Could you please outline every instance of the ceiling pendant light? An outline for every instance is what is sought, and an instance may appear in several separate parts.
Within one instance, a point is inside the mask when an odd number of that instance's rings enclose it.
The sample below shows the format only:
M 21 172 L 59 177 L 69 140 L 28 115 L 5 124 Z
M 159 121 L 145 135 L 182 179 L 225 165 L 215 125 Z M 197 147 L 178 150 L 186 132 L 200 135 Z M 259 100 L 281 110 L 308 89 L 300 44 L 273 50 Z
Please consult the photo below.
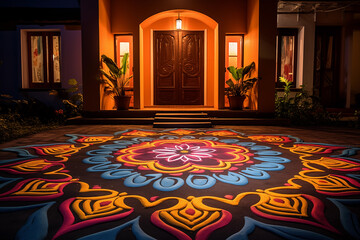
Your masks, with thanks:
M 178 18 L 176 20 L 176 28 L 177 30 L 181 30 L 182 28 L 182 20 L 180 18 L 180 13 L 178 13 Z

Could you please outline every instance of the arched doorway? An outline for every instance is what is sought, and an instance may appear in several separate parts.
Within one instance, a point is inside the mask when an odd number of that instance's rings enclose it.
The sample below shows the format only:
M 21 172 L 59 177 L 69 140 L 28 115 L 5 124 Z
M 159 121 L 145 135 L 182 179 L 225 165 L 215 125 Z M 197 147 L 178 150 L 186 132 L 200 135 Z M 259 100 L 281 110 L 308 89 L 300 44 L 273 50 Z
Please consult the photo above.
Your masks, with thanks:
M 140 25 L 140 108 L 143 109 L 166 106 L 166 99 L 169 99 L 169 105 L 175 105 L 176 108 L 186 108 L 192 105 L 199 107 L 204 107 L 210 109 L 218 109 L 218 24 L 211 18 L 201 13 L 188 10 L 177 9 L 156 14 L 143 21 Z M 159 66 L 159 54 L 163 55 L 162 61 L 168 62 L 166 55 L 173 60 L 170 66 L 169 78 L 162 80 L 159 76 L 164 74 L 158 72 Z M 196 55 L 198 60 L 195 65 L 196 71 L 194 71 L 193 66 L 189 68 L 184 67 L 182 63 L 186 60 L 186 53 L 193 49 L 197 50 L 196 54 L 190 52 L 187 56 Z M 169 45 L 174 44 L 173 48 L 176 52 L 169 54 L 166 50 L 162 52 L 156 48 L 161 38 L 168 40 L 163 43 L 164 47 Z M 175 20 L 180 16 L 182 23 L 182 29 L 176 31 Z M 190 75 L 185 72 L 191 68 Z M 198 99 L 193 101 L 190 99 Z

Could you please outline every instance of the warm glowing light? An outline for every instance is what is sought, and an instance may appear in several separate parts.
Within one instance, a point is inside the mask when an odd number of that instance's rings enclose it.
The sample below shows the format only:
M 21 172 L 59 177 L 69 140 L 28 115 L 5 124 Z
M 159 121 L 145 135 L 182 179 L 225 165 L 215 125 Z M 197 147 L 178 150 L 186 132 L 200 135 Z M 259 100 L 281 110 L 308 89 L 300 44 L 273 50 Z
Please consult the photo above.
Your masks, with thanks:
M 176 29 L 181 30 L 182 28 L 182 20 L 180 18 L 180 14 L 178 14 L 178 18 L 176 20 Z
M 120 56 L 122 56 L 126 53 L 130 53 L 129 52 L 130 45 L 129 42 L 120 42 Z
M 236 42 L 229 42 L 229 56 L 232 57 L 237 56 L 238 50 L 237 51 L 238 45 L 238 43 Z

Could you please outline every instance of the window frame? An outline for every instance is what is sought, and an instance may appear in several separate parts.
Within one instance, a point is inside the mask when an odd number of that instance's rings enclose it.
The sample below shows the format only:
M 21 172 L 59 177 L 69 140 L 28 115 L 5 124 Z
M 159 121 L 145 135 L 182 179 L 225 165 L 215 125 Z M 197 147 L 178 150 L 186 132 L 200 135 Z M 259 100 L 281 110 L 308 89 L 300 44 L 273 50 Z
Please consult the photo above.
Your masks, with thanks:
M 240 68 L 244 66 L 244 54 L 245 34 L 238 34 L 228 33 L 230 34 L 225 34 L 225 66 L 224 83 L 224 87 L 226 88 L 228 87 L 226 83 L 228 79 L 232 78 L 230 73 L 228 72 L 227 68 L 230 65 L 229 60 L 230 57 L 235 57 L 235 56 L 229 54 L 229 44 L 233 42 L 235 42 L 239 43 L 237 46 L 237 52 L 236 56 L 238 58 L 237 61 L 237 66 L 234 66 Z M 229 102 L 228 98 L 225 93 L 224 96 L 224 108 L 229 108 Z M 233 40 L 236 39 L 239 38 L 238 40 Z
M 114 34 L 114 50 L 115 62 L 119 68 L 121 64 L 120 60 L 122 56 L 121 57 L 119 53 L 120 47 L 120 42 L 128 42 L 129 44 L 129 76 L 133 75 L 134 68 L 133 61 L 134 57 L 133 48 L 133 44 L 134 38 L 133 34 L 128 33 L 130 34 Z M 131 96 L 130 104 L 130 108 L 134 108 L 134 78 L 133 77 L 125 87 L 126 95 Z M 120 41 L 123 40 L 126 39 L 125 41 Z
M 30 31 L 26 32 L 27 50 L 28 60 L 27 58 L 28 70 L 28 87 L 31 89 L 57 89 L 61 88 L 61 69 L 60 71 L 60 82 L 54 82 L 54 71 L 53 48 L 53 36 L 59 36 L 59 62 L 61 63 L 61 39 L 61 35 L 60 31 L 43 31 Z M 44 82 L 38 83 L 33 82 L 32 70 L 33 66 L 32 60 L 31 37 L 34 36 L 42 36 L 43 51 L 47 54 L 43 54 L 44 76 Z M 60 63 L 60 69 L 61 65 Z
M 279 81 L 279 77 L 281 76 L 281 44 L 280 37 L 285 36 L 293 36 L 294 38 L 294 50 L 293 75 L 293 80 L 291 88 L 293 89 L 296 88 L 298 79 L 297 78 L 297 72 L 298 52 L 298 33 L 299 29 L 297 28 L 277 28 L 277 43 L 276 54 L 277 58 L 276 65 L 276 75 L 275 84 L 276 88 L 283 88 L 285 84 Z

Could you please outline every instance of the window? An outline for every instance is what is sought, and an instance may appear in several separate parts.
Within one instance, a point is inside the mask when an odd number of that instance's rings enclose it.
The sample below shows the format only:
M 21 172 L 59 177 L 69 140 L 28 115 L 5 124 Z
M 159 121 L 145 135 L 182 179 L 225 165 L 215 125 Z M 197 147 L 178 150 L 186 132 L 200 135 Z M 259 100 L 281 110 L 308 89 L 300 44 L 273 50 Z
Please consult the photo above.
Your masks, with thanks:
M 225 38 L 226 46 L 225 51 L 225 64 L 226 68 L 230 66 L 233 66 L 239 68 L 243 66 L 243 42 L 244 38 L 243 35 L 226 35 Z M 232 77 L 230 73 L 226 70 L 225 75 L 225 82 Z M 227 96 L 225 96 L 225 107 L 229 107 L 229 102 Z M 225 87 L 228 87 L 226 83 L 225 83 Z
M 28 76 L 30 88 L 61 88 L 60 73 L 60 32 L 53 32 L 47 31 L 45 32 L 27 32 L 27 38 L 28 64 L 29 76 Z
M 115 52 L 116 60 L 115 60 L 119 67 L 120 67 L 122 59 L 125 53 L 129 53 L 128 64 L 128 70 L 125 77 L 129 77 L 133 75 L 133 36 L 131 35 L 115 35 Z M 134 107 L 133 86 L 133 78 L 131 78 L 126 87 L 126 95 L 131 96 L 130 107 Z
M 292 87 L 296 87 L 296 76 L 297 44 L 297 35 L 298 29 L 278 28 L 276 55 L 277 53 L 276 72 L 277 72 L 276 77 L 276 88 L 282 88 L 284 83 L 279 81 L 279 77 L 283 77 L 293 82 Z

